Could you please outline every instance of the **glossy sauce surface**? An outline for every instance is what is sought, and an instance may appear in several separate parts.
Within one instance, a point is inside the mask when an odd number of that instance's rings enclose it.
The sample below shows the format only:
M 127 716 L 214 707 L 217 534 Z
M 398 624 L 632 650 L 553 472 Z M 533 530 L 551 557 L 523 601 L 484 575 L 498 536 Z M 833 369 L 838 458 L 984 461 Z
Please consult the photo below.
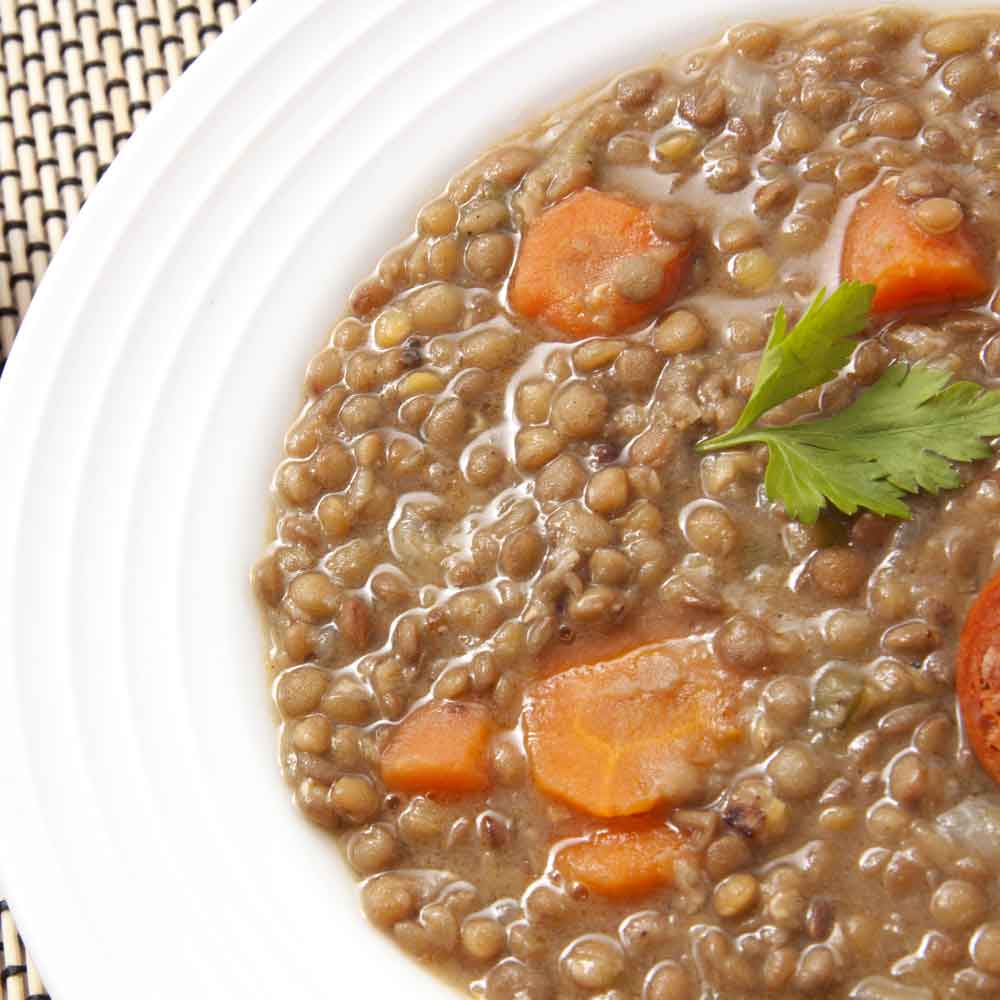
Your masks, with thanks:
M 995 567 L 1000 481 L 993 461 L 962 467 L 962 489 L 914 501 L 910 522 L 826 514 L 812 527 L 792 520 L 761 488 L 766 454 L 751 448 L 699 457 L 692 445 L 734 423 L 751 389 L 775 308 L 782 303 L 794 321 L 821 287 L 837 285 L 844 228 L 857 200 L 884 183 L 932 228 L 957 209 L 995 281 L 1000 214 L 1000 15 L 943 20 L 895 10 L 806 23 L 738 26 L 707 49 L 634 71 L 486 154 L 418 213 L 414 235 L 383 258 L 306 372 L 306 401 L 275 476 L 276 538 L 254 572 L 268 620 L 283 769 L 305 814 L 335 832 L 360 878 L 364 913 L 417 957 L 488 1000 L 518 997 L 847 997 L 888 1000 L 1000 995 L 1000 798 L 968 749 L 956 717 L 952 664 L 965 611 Z M 664 650 L 651 691 L 685 691 L 665 664 L 710 660 L 737 738 L 656 759 L 656 788 L 591 794 L 585 775 L 571 795 L 552 795 L 532 746 L 532 701 L 582 664 L 616 663 L 643 643 Z M 508 292 L 523 236 L 548 208 L 586 189 L 618 195 L 650 212 L 657 240 L 691 255 L 683 283 L 670 303 L 621 333 L 575 338 L 513 310 Z M 839 378 L 784 405 L 778 420 L 842 409 L 893 360 L 925 361 L 991 387 L 1000 379 L 997 301 L 991 297 L 877 317 Z M 388 787 L 384 767 L 401 723 L 422 707 L 450 699 L 486 719 L 484 777 L 446 793 Z M 665 852 L 682 842 L 669 883 L 626 898 L 588 889 L 569 860 L 575 844 L 616 829 L 634 801 L 651 810 Z M 585 706 L 580 730 L 614 742 L 622 732 Z M 617 293 L 641 296 L 639 266 L 609 278 Z

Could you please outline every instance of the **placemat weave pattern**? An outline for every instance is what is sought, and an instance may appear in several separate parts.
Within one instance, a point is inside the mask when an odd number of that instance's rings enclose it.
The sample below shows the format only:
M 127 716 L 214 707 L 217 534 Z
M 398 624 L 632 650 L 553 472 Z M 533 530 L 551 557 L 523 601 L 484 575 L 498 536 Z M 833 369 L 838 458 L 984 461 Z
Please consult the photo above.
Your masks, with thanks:
M 0 228 L 0 355 L 6 356 L 36 287 L 73 218 L 114 156 L 159 98 L 195 58 L 253 0 L 0 0 Z
M 0 0 L 0 325 L 0 370 L 37 286 L 73 219 L 116 153 L 177 77 L 254 0 Z M 0 892 L 0 1000 L 47 1000 L 48 996 L 21 940 L 12 914 Z

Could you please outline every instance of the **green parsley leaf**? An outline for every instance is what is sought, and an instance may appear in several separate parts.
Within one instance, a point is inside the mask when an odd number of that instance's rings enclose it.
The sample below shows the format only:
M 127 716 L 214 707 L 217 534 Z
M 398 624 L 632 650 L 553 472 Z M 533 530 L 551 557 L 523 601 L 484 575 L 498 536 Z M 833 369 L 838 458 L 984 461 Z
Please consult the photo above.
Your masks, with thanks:
M 742 416 L 733 430 L 697 445 L 702 452 L 754 443 L 766 444 L 770 453 L 764 485 L 770 499 L 781 501 L 790 515 L 812 524 L 828 501 L 848 515 L 863 507 L 882 515 L 908 518 L 910 513 L 902 497 L 923 490 L 933 493 L 960 486 L 960 477 L 951 463 L 987 458 L 992 452 L 986 439 L 1000 436 L 1000 393 L 963 380 L 949 385 L 950 373 L 924 365 L 894 364 L 847 408 L 829 417 L 776 427 L 763 427 L 755 422 L 767 409 L 827 380 L 837 370 L 829 368 L 843 353 L 845 338 L 837 331 L 816 327 L 816 302 L 803 319 L 813 314 L 814 328 L 807 332 L 817 346 L 818 359 L 811 365 L 796 352 L 793 360 L 773 353 L 769 368 L 767 353 L 793 341 L 799 328 L 785 334 L 783 317 L 777 318 L 747 410 L 757 397 L 765 401 L 748 421 Z M 857 331 L 858 313 L 852 312 L 849 327 Z
M 846 364 L 857 345 L 856 336 L 867 324 L 875 286 L 852 281 L 843 284 L 827 298 L 825 288 L 819 292 L 807 311 L 789 333 L 784 308 L 779 306 L 762 358 L 754 389 L 738 421 L 723 437 L 735 436 L 751 425 L 770 409 L 805 391 L 828 381 Z
M 769 459 L 765 475 L 765 488 L 770 498 L 782 501 L 789 515 L 808 524 L 815 523 L 821 510 L 829 500 L 844 513 L 853 514 L 862 506 L 883 515 L 907 519 L 910 511 L 901 500 L 902 492 L 885 480 L 877 463 L 805 444 L 789 434 L 774 435 L 760 438 L 769 447 Z

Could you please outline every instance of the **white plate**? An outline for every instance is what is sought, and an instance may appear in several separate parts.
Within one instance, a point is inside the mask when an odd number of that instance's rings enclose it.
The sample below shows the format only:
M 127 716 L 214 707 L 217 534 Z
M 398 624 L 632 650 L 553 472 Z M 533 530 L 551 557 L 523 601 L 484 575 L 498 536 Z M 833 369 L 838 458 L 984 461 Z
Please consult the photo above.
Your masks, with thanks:
M 331 843 L 294 813 L 278 773 L 257 617 L 246 575 L 264 540 L 267 486 L 286 424 L 297 408 L 301 368 L 341 311 L 350 287 L 407 229 L 416 207 L 482 148 L 582 87 L 665 50 L 680 51 L 738 20 L 830 9 L 818 0 L 703 0 L 697 5 L 627 0 L 553 2 L 262 0 L 214 45 L 158 107 L 88 202 L 42 284 L 0 385 L 1 473 L 6 507 L 0 523 L 0 781 L 5 815 L 0 827 L 2 881 L 55 1000 L 373 996 L 441 997 L 446 990 L 366 927 L 354 887 Z

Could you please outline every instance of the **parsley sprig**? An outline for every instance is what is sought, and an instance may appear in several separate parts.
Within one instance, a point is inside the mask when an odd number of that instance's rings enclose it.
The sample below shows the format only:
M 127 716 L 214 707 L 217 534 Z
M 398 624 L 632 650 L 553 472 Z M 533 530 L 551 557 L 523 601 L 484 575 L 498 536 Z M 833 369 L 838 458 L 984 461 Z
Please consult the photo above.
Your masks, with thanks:
M 800 321 L 789 331 L 783 308 L 778 310 L 762 358 L 753 392 L 735 425 L 729 431 L 698 444 L 700 453 L 762 442 L 769 450 L 764 486 L 770 499 L 782 502 L 791 517 L 813 524 L 828 501 L 848 515 L 863 507 L 882 515 L 908 518 L 910 513 L 903 497 L 923 490 L 934 493 L 960 485 L 960 477 L 951 462 L 973 461 L 992 454 L 986 439 L 1000 435 L 1000 394 L 968 381 L 949 383 L 951 373 L 922 364 L 895 363 L 848 407 L 834 415 L 776 427 L 761 426 L 759 420 L 766 412 L 799 394 L 829 381 L 847 362 L 857 344 L 856 336 L 867 324 L 875 286 L 848 281 L 828 297 L 821 291 Z

